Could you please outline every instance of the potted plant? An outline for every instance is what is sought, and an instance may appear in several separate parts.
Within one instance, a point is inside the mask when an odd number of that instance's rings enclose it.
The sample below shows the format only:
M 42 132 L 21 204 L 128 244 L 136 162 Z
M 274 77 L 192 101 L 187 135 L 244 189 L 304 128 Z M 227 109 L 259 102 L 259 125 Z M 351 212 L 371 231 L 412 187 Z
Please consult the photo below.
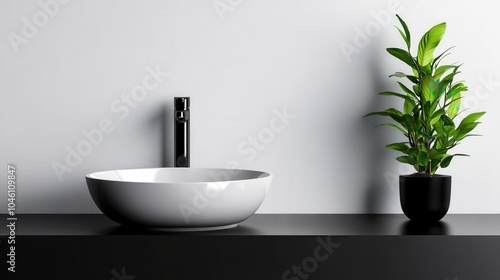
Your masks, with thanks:
M 400 190 L 400 200 L 403 211 L 410 220 L 424 222 L 437 222 L 445 216 L 449 208 L 451 189 L 451 176 L 435 174 L 438 169 L 448 167 L 455 156 L 468 156 L 464 154 L 451 154 L 450 150 L 456 146 L 467 137 L 478 135 L 469 133 L 479 124 L 478 120 L 486 112 L 477 112 L 466 115 L 459 123 L 455 117 L 464 114 L 460 109 L 462 94 L 468 89 L 463 81 L 454 81 L 462 64 L 440 64 L 449 53 L 450 48 L 435 57 L 434 52 L 441 40 L 446 30 L 446 23 L 441 23 L 434 26 L 424 34 L 419 43 L 416 56 L 411 54 L 411 37 L 407 24 L 397 15 L 403 29 L 396 27 L 406 44 L 406 50 L 398 48 L 387 48 L 388 53 L 405 63 L 411 70 L 409 74 L 398 72 L 389 76 L 403 79 L 408 85 L 398 81 L 401 93 L 387 91 L 378 93 L 383 96 L 394 96 L 402 99 L 402 111 L 392 107 L 384 111 L 370 113 L 365 116 L 383 116 L 391 118 L 395 123 L 384 123 L 380 125 L 395 128 L 405 136 L 405 141 L 390 144 L 385 147 L 398 151 L 404 154 L 396 158 L 400 162 L 412 165 L 417 173 L 399 176 Z

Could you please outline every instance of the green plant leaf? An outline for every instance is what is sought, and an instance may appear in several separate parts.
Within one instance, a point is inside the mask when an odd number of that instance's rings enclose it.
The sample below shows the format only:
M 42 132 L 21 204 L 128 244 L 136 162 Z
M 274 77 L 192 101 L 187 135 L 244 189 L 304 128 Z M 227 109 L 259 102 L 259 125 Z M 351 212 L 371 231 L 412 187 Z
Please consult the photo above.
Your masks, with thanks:
M 429 118 L 433 115 L 429 114 L 431 113 L 431 102 L 429 101 L 425 101 L 423 105 L 423 114 L 424 116 L 428 121 L 430 124 L 430 120 Z
M 431 65 L 430 63 L 422 67 L 421 68 L 421 69 L 424 74 L 430 75 L 432 74 L 432 70 Z
M 407 45 L 407 48 L 410 49 L 411 43 L 411 38 L 409 29 L 407 25 L 400 16 L 396 14 L 396 16 L 401 24 L 404 30 L 404 37 L 399 27 L 398 29 L 403 37 Z
M 460 123 L 459 127 L 463 125 L 464 124 L 474 122 L 476 121 L 486 113 L 487 112 L 475 112 L 477 113 L 472 113 L 466 116 Z
M 428 31 L 424 35 L 419 42 L 417 58 L 418 58 L 418 62 L 421 66 L 425 66 L 433 61 L 434 57 L 433 56 L 434 51 L 440 42 L 446 30 L 446 23 L 444 22 L 433 27 Z
M 446 148 L 446 144 L 445 142 L 446 140 L 442 138 L 439 138 L 436 142 L 436 149 L 444 149 Z
M 440 152 L 440 150 L 438 149 L 431 149 L 429 152 L 429 159 L 433 160 L 440 159 L 447 153 L 445 152 Z M 434 166 L 434 163 L 433 164 Z
M 406 93 L 410 95 L 415 98 L 417 98 L 416 94 L 403 84 L 401 82 L 397 82 L 402 90 Z
M 419 82 L 419 80 L 414 76 L 407 76 L 406 78 L 415 84 L 418 84 Z
M 433 101 L 435 100 L 439 100 L 444 93 L 445 93 L 446 87 L 438 80 L 433 80 L 433 87 L 432 89 Z
M 442 65 L 444 66 L 440 66 L 434 71 L 433 75 L 434 79 L 439 80 L 444 73 L 448 71 L 457 67 L 458 66 L 450 65 Z
M 431 125 L 435 125 L 440 119 L 443 114 L 445 114 L 444 108 L 443 110 L 442 108 L 434 112 L 432 116 L 431 115 L 431 119 L 430 123 Z
M 420 170 L 419 169 L 419 165 L 418 164 L 414 164 L 413 166 L 416 171 L 419 172 Z
M 443 120 L 444 126 L 452 126 L 454 129 L 455 125 L 452 119 L 446 115 L 441 115 L 441 120 Z
M 382 116 L 386 116 L 395 115 L 400 117 L 404 114 L 398 110 L 394 108 L 390 108 L 386 110 L 385 111 L 375 112 L 370 113 L 364 116 L 365 117 L 377 115 Z
M 469 134 L 465 135 L 462 139 L 462 140 L 468 137 L 471 137 L 482 136 L 484 135 L 476 134 Z
M 445 90 L 445 88 L 439 80 L 434 80 L 432 76 L 426 74 L 423 76 L 422 83 L 422 93 L 424 100 L 427 100 L 432 102 L 433 103 L 436 99 L 437 100 L 444 94 Z
M 433 68 L 437 67 L 440 63 L 440 59 L 441 60 L 445 57 L 450 54 L 449 51 L 451 49 L 455 47 L 453 46 L 449 48 L 436 57 L 433 62 L 432 65 Z
M 411 115 L 407 114 L 403 114 L 405 115 L 402 115 L 402 121 L 403 121 L 405 125 L 403 126 L 405 127 L 410 131 L 414 131 L 416 129 L 416 125 L 414 119 Z
M 438 98 L 435 99 L 431 104 L 431 111 L 430 111 L 432 115 L 435 111 L 436 113 L 437 106 L 439 105 L 440 97 L 439 95 Z
M 397 125 L 390 123 L 383 123 L 385 124 L 381 124 L 375 127 L 383 127 L 381 126 L 391 127 L 395 128 L 401 132 L 406 136 L 407 136 L 407 131 L 406 131 L 401 127 Z
M 423 151 L 419 151 L 418 155 L 417 156 L 417 161 L 420 166 L 427 166 L 429 160 L 429 156 L 427 152 Z
M 419 73 L 417 69 L 412 69 L 412 71 L 415 77 L 418 78 L 419 77 Z
M 444 168 L 448 167 L 451 162 L 451 161 L 453 157 L 452 155 L 448 155 L 446 156 L 445 156 L 442 160 L 440 164 L 440 167 Z
M 437 170 L 439 167 L 440 161 L 442 160 L 438 159 L 434 159 L 436 160 L 431 160 L 431 164 L 432 166 L 431 171 L 431 175 L 434 175 Z
M 411 114 L 413 110 L 416 105 L 417 104 L 413 101 L 405 100 L 404 104 L 403 108 L 404 106 L 404 113 L 407 114 Z
M 424 75 L 422 78 L 422 100 L 425 101 L 430 101 L 431 99 L 431 90 L 433 86 L 433 81 L 431 76 L 429 75 Z
M 466 154 L 459 153 L 457 154 L 452 155 L 455 156 L 463 156 L 470 157 L 470 155 Z
M 398 151 L 402 152 L 406 152 L 408 149 L 408 147 L 406 142 L 401 142 L 399 143 L 395 143 L 387 145 L 385 146 L 388 148 Z
M 445 87 L 453 83 L 454 77 L 461 72 L 458 70 L 461 65 L 459 65 L 455 67 L 455 68 L 452 72 L 448 74 L 443 78 L 441 82 Z
M 468 90 L 467 86 L 466 86 L 462 83 L 458 83 L 454 85 L 453 85 L 451 89 L 449 91 L 447 95 L 447 99 L 452 99 L 459 93 L 460 93 L 464 92 Z
M 397 157 L 396 160 L 403 163 L 410 164 L 412 165 L 417 164 L 416 160 L 412 158 L 409 156 L 399 156 L 401 157 Z
M 400 72 L 397 72 L 389 76 L 390 77 L 408 78 L 408 80 L 409 80 L 415 84 L 418 84 L 418 79 L 414 76 L 408 75 L 404 73 Z
M 411 157 L 416 159 L 417 155 L 418 153 L 418 149 L 415 147 L 411 147 L 406 151 L 406 155 L 407 154 Z M 415 164 L 416 162 L 416 161 L 415 159 Z
M 411 55 L 411 54 L 404 50 L 397 48 L 387 48 L 386 51 L 395 57 L 404 62 L 409 66 L 414 69 L 416 69 L 417 66 L 415 66 L 414 61 Z
M 426 142 L 431 140 L 431 138 L 432 138 L 430 134 L 422 130 L 421 130 L 417 132 L 417 135 L 421 136 Z
M 387 116 L 391 118 L 395 121 L 403 125 L 401 117 L 404 114 L 398 110 L 394 108 L 390 108 L 386 110 L 379 112 L 373 112 L 366 115 L 363 117 L 373 116 L 377 116 L 375 115 L 382 116 Z
M 458 113 L 460 108 L 461 98 L 461 93 L 459 92 L 455 94 L 455 97 L 449 105 L 447 112 L 448 116 L 453 119 Z
M 433 121 L 435 117 L 435 119 L 439 119 L 433 124 L 433 127 L 438 135 L 438 139 L 440 137 L 444 137 L 445 135 L 444 124 L 442 120 L 441 119 L 440 114 L 439 116 L 433 117 Z M 444 109 L 439 109 L 442 110 Z M 432 124 L 432 121 L 431 122 Z
M 414 85 L 413 84 L 412 88 L 417 95 L 421 94 L 419 93 L 419 89 L 418 84 Z
M 466 154 L 455 154 L 453 155 L 446 155 L 441 162 L 440 166 L 443 168 L 444 168 L 448 167 L 450 163 L 454 156 L 470 156 Z
M 395 72 L 395 73 L 389 76 L 390 77 L 396 77 L 403 78 L 408 76 L 404 73 L 400 72 Z
M 446 146 L 448 149 L 452 149 L 456 144 L 456 141 L 452 138 L 453 139 L 449 139 L 446 144 Z
M 448 137 L 453 137 L 453 135 L 456 135 L 457 131 L 456 132 L 455 126 L 451 126 L 452 125 L 448 126 L 443 126 L 444 132 L 445 132 L 444 135 L 446 135 Z
M 455 138 L 456 141 L 460 141 L 464 139 L 468 133 L 472 131 L 479 123 L 480 122 L 470 122 L 462 125 L 459 125 L 459 127 L 457 127 L 457 134 Z
M 408 47 L 408 43 L 409 43 L 407 38 L 403 30 L 400 30 L 402 29 L 398 27 L 396 26 L 395 26 L 396 28 L 399 32 L 401 36 L 404 40 Z
M 414 103 L 413 99 L 410 96 L 397 93 L 393 92 L 385 91 L 387 92 L 380 92 L 379 95 L 386 96 L 396 96 L 404 99 Z

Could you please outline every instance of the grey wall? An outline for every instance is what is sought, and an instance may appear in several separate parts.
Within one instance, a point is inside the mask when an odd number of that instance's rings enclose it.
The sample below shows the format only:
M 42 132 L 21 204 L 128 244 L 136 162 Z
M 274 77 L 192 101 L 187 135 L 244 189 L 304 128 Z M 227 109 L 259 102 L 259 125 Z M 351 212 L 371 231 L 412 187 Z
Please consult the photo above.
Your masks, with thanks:
M 101 170 L 172 165 L 172 100 L 174 96 L 192 96 L 192 167 L 223 167 L 228 166 L 269 171 L 276 176 L 260 213 L 400 213 L 397 186 L 397 174 L 412 172 L 409 168 L 396 162 L 396 154 L 383 146 L 402 137 L 388 129 L 372 129 L 382 119 L 361 119 L 366 112 L 398 105 L 396 100 L 376 96 L 378 91 L 396 89 L 394 80 L 387 78 L 390 73 L 408 69 L 384 52 L 386 47 L 404 47 L 394 25 L 398 23 L 393 13 L 400 13 L 410 26 L 415 42 L 432 25 L 446 20 L 449 28 L 439 50 L 455 45 L 448 62 L 464 62 L 462 77 L 471 88 L 464 100 L 464 108 L 489 111 L 477 132 L 485 136 L 463 142 L 455 151 L 470 153 L 473 157 L 455 159 L 451 167 L 440 172 L 453 175 L 453 195 L 450 213 L 500 213 L 500 189 L 496 181 L 499 133 L 494 120 L 499 118 L 500 69 L 498 1 L 330 1 L 163 0 L 159 1 L 25 1 L 5 0 L 0 2 L 0 150 L 2 170 L 10 163 L 17 166 L 18 213 L 99 213 L 90 196 L 84 180 L 84 174 Z M 6 170 L 0 173 L 0 205 L 6 205 Z

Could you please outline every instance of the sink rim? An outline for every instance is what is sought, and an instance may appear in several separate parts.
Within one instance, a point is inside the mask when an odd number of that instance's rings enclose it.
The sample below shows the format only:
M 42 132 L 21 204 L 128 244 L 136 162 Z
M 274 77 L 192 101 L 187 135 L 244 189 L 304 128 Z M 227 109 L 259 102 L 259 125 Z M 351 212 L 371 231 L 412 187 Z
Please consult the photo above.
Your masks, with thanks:
M 243 169 L 220 168 L 198 167 L 154 167 L 152 168 L 133 168 L 121 169 L 105 170 L 94 172 L 89 173 L 85 175 L 86 179 L 103 181 L 112 182 L 127 183 L 136 184 L 138 183 L 143 184 L 202 184 L 222 182 L 236 182 L 257 180 L 269 177 L 273 177 L 272 173 L 257 170 Z M 140 170 L 152 170 L 150 171 L 159 170 L 195 170 L 200 171 L 205 170 L 210 171 L 229 171 L 229 175 L 231 175 L 231 172 L 244 172 L 260 174 L 260 175 L 250 178 L 237 179 L 221 180 L 187 181 L 159 181 L 133 180 L 127 180 L 111 179 L 107 178 L 97 177 L 97 175 L 105 173 L 125 171 L 137 171 Z

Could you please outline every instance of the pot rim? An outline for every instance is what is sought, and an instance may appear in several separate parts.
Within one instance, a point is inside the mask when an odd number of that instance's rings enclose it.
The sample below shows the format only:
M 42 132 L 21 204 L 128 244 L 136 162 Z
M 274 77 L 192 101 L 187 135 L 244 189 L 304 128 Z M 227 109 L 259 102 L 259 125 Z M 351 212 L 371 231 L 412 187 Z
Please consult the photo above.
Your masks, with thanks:
M 400 177 L 411 178 L 446 178 L 453 177 L 450 175 L 437 174 L 431 175 L 427 173 L 420 174 L 418 173 L 415 173 L 411 174 L 399 175 Z

